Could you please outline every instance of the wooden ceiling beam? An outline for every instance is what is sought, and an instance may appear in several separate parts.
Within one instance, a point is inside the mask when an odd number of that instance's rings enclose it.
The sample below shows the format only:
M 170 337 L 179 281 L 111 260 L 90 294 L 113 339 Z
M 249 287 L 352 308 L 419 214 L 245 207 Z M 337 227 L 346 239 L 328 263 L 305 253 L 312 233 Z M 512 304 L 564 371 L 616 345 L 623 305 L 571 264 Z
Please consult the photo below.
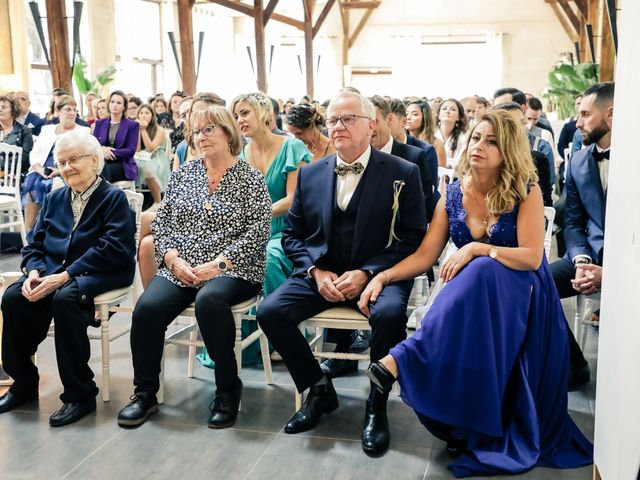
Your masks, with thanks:
M 271 17 L 277 5 L 279 0 L 270 0 L 264 12 L 264 25 L 265 27 L 267 23 Z
M 255 19 L 255 8 L 245 4 L 228 0 L 208 0 L 211 2 L 239 12 L 251 17 Z M 284 15 L 278 14 L 272 11 L 272 12 L 269 18 L 294 27 L 301 30 L 304 30 L 304 22 L 292 18 Z M 265 27 L 268 20 L 266 20 L 266 16 L 263 12 L 264 25 Z M 270 4 L 267 6 L 267 10 L 273 1 L 271 0 Z M 275 3 L 273 7 L 275 10 Z M 265 14 L 266 10 L 264 10 Z
M 317 34 L 329 13 L 334 4 L 336 0 L 328 0 L 319 16 L 314 25 L 313 30 L 313 35 L 314 39 Z
M 573 24 L 569 20 L 566 15 L 565 11 L 559 5 L 557 0 L 545 0 L 546 3 L 549 4 L 561 25 L 572 42 L 576 42 L 579 41 L 580 35 L 580 30 L 575 28 Z
M 588 5 L 586 0 L 573 0 L 576 5 L 580 14 L 582 15 L 582 17 L 586 19 L 588 16 Z
M 568 19 L 571 23 L 575 31 L 578 32 L 580 31 L 580 21 L 575 13 L 571 8 L 567 0 L 557 0 L 559 5 L 561 6 Z
M 378 1 L 360 1 L 356 2 L 352 2 L 344 3 L 344 8 L 353 9 L 373 9 L 377 8 L 380 4 L 382 2 Z
M 376 7 L 372 8 L 369 8 L 365 13 L 361 19 L 353 33 L 349 38 L 349 43 L 348 45 L 350 49 L 357 39 L 362 30 L 373 13 Z

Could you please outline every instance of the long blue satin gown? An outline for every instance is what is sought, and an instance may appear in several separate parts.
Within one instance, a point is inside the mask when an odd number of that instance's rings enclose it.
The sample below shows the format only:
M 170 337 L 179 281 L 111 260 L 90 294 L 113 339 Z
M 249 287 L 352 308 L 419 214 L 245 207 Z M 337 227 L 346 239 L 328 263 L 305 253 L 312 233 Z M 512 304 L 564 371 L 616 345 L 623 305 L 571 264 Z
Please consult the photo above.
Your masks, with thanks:
M 567 384 L 569 361 L 567 324 L 546 258 L 535 272 L 513 270 L 488 257 L 477 257 L 444 286 L 415 334 L 389 351 L 397 362 L 403 399 L 417 414 L 421 422 L 436 436 L 444 440 L 467 440 L 467 452 L 448 466 L 456 477 L 522 473 L 536 466 L 574 468 L 592 464 L 593 446 L 578 429 L 567 412 Z M 454 182 L 447 187 L 446 209 L 449 219 L 451 239 L 458 248 L 474 240 L 465 221 L 466 216 L 459 182 Z M 498 223 L 491 228 L 488 243 L 496 246 L 517 247 L 517 205 L 512 212 L 501 215 Z

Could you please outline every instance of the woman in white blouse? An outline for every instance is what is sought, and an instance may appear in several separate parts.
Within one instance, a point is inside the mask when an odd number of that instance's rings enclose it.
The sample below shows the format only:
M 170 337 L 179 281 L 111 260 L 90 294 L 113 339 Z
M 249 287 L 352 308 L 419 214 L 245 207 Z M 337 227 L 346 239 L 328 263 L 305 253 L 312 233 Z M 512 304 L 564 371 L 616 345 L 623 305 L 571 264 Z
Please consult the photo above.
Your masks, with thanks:
M 444 144 L 447 160 L 447 168 L 456 168 L 459 163 L 467 141 L 466 133 L 467 124 L 463 105 L 455 99 L 451 98 L 443 102 L 439 108 L 436 135 L 437 138 L 444 142 Z

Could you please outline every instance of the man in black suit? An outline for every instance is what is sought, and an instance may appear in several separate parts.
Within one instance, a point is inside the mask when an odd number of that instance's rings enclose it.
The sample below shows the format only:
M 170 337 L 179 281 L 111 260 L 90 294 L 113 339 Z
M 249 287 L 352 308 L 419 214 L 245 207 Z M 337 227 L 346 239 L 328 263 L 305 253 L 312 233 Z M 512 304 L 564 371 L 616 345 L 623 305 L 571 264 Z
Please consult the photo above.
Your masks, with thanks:
M 15 91 L 14 96 L 18 101 L 21 108 L 21 113 L 17 120 L 27 127 L 31 129 L 33 136 L 38 136 L 42 127 L 45 123 L 45 121 L 30 111 L 30 98 L 28 93 L 24 91 Z
M 301 409 L 290 419 L 285 428 L 285 433 L 299 433 L 313 428 L 323 414 L 330 413 L 338 407 L 338 399 L 330 378 L 324 374 L 298 327 L 299 323 L 331 307 L 340 306 L 358 310 L 357 303 L 364 288 L 373 275 L 395 264 L 416 250 L 426 232 L 426 215 L 419 168 L 414 164 L 371 148 L 370 141 L 375 125 L 375 109 L 369 100 L 353 92 L 342 91 L 329 105 L 326 124 L 337 152 L 299 170 L 297 186 L 282 241 L 285 252 L 294 265 L 292 277 L 264 300 L 257 313 L 258 322 L 275 348 L 282 356 L 299 392 L 310 391 Z M 412 280 L 389 284 L 375 304 L 370 305 L 372 314 L 369 320 L 372 327 L 370 359 L 373 363 L 388 353 L 389 349 L 406 337 L 406 311 Z M 362 433 L 362 449 L 369 455 L 382 455 L 389 447 L 389 431 L 386 413 L 387 395 L 382 394 L 372 385 L 367 403 Z

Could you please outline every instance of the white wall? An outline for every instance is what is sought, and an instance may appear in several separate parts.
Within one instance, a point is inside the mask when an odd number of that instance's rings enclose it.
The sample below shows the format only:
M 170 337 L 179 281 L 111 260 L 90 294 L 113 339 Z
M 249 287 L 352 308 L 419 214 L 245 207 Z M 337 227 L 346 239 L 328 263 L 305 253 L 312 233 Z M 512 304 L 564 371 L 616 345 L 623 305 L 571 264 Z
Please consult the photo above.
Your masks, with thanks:
M 640 16 L 640 1 L 624 0 L 619 21 L 619 56 L 617 62 L 612 149 L 606 219 L 604 278 L 602 300 L 595 416 L 595 460 L 603 479 L 635 479 L 640 465 L 640 305 L 638 301 L 640 262 L 640 190 L 638 183 L 640 172 L 636 132 L 637 108 L 640 103 L 640 91 L 637 87 L 637 80 L 640 76 L 640 57 L 637 52 L 640 45 L 640 31 L 637 27 L 637 20 Z

